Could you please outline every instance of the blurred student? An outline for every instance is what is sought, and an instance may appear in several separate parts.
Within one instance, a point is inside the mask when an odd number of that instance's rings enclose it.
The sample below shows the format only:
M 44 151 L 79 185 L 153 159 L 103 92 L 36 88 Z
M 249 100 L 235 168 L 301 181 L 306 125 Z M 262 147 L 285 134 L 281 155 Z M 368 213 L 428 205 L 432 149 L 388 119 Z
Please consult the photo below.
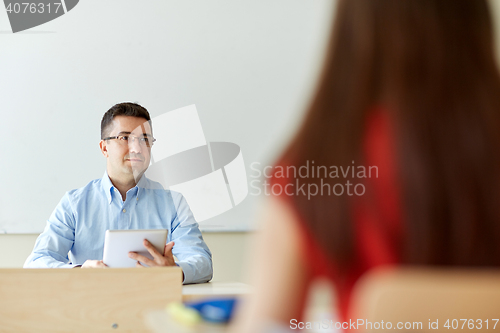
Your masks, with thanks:
M 306 294 L 311 281 L 320 276 L 328 277 L 336 288 L 341 319 L 345 318 L 353 285 L 362 274 L 377 266 L 407 264 L 468 266 L 500 266 L 500 79 L 495 59 L 491 20 L 485 0 L 339 0 L 334 28 L 320 83 L 301 127 L 276 164 L 273 181 L 274 191 L 282 194 L 271 197 L 263 220 L 261 239 L 253 253 L 255 263 L 252 270 L 256 294 L 241 312 L 237 322 L 239 332 L 254 332 L 270 321 L 290 328 L 290 319 L 301 319 Z M 308 165 L 309 177 L 292 172 Z

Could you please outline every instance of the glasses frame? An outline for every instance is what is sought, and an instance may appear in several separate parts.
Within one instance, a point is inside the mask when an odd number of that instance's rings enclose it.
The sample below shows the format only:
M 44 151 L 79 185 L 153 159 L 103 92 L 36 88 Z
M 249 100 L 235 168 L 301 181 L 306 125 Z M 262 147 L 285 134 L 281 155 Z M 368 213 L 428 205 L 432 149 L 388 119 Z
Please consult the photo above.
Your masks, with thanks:
M 140 139 L 142 138 L 140 137 L 128 134 L 122 134 L 120 135 L 103 138 L 102 140 L 106 141 L 109 140 L 113 140 L 115 139 L 121 141 L 123 141 L 118 139 L 121 137 L 132 137 L 139 139 L 139 145 L 143 146 L 141 142 Z M 156 141 L 156 139 L 155 138 L 151 136 L 152 139 L 150 144 L 145 144 L 144 146 L 150 148 L 153 146 Z M 127 138 L 126 142 L 129 144 L 129 139 Z M 150 140 L 147 136 L 148 140 Z M 144 138 L 146 137 L 141 137 Z

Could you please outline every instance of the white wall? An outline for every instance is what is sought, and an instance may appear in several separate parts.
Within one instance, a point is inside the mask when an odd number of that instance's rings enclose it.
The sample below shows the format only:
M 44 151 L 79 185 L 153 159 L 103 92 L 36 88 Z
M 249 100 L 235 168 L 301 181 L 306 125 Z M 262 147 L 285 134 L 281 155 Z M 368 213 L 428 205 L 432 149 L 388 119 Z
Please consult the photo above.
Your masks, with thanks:
M 0 144 L 2 186 L 10 191 L 0 191 L 0 233 L 37 233 L 43 230 L 47 218 L 66 191 L 83 186 L 93 179 L 102 177 L 105 161 L 98 148 L 100 137 L 100 121 L 104 112 L 117 102 L 136 101 L 148 108 L 152 117 L 192 104 L 196 104 L 206 140 L 231 142 L 240 145 L 246 168 L 254 161 L 266 163 L 297 122 L 308 99 L 323 53 L 323 42 L 327 35 L 332 0 L 272 0 L 268 1 L 200 0 L 84 0 L 63 16 L 33 29 L 15 34 L 4 33 L 9 27 L 6 12 L 0 8 L 0 98 L 2 102 L 0 128 L 3 138 L 16 138 L 14 144 Z M 256 200 L 255 196 L 249 195 L 243 202 L 230 211 L 200 223 L 201 228 L 207 230 L 250 230 Z M 35 200 L 26 201 L 26 189 Z

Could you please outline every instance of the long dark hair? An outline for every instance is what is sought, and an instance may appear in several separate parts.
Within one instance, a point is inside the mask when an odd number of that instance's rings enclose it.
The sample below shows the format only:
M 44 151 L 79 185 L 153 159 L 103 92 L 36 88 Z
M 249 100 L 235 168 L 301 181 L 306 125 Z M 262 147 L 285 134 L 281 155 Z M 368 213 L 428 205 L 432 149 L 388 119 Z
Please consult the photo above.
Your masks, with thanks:
M 495 61 L 491 21 L 486 0 L 340 0 L 328 53 L 319 85 L 302 126 L 277 163 L 299 167 L 313 161 L 316 165 L 333 166 L 352 165 L 352 161 L 363 161 L 362 145 L 370 109 L 381 104 L 393 123 L 398 171 L 396 176 L 400 188 L 405 236 L 396 246 L 404 263 L 451 265 L 500 265 L 500 106 L 500 80 Z M 340 265 L 347 265 L 355 254 L 353 220 L 348 196 L 316 196 L 311 199 L 304 195 L 295 195 L 292 199 L 298 213 L 322 248 Z M 307 183 L 317 183 L 317 179 L 307 179 Z

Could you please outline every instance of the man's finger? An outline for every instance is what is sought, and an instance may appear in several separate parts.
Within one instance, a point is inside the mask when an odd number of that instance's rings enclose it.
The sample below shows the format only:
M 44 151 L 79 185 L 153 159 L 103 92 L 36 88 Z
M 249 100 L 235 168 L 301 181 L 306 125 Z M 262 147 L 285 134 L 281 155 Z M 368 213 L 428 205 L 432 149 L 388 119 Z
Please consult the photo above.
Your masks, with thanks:
M 82 268 L 106 268 L 109 267 L 105 264 L 104 264 L 102 260 L 86 260 L 82 266 Z
M 151 267 L 152 266 L 156 266 L 154 261 L 142 255 L 138 254 L 134 252 L 129 252 L 129 258 L 131 258 L 135 260 L 145 264 Z
M 136 263 L 136 267 L 140 268 L 144 268 L 144 266 L 139 263 L 141 262 L 137 261 Z
M 172 241 L 168 243 L 165 246 L 163 256 L 166 257 L 167 255 L 171 255 L 171 251 L 174 245 L 175 245 L 174 241 Z
M 152 244 L 146 239 L 144 239 L 143 244 L 145 247 L 155 260 L 161 257 L 162 256 Z

